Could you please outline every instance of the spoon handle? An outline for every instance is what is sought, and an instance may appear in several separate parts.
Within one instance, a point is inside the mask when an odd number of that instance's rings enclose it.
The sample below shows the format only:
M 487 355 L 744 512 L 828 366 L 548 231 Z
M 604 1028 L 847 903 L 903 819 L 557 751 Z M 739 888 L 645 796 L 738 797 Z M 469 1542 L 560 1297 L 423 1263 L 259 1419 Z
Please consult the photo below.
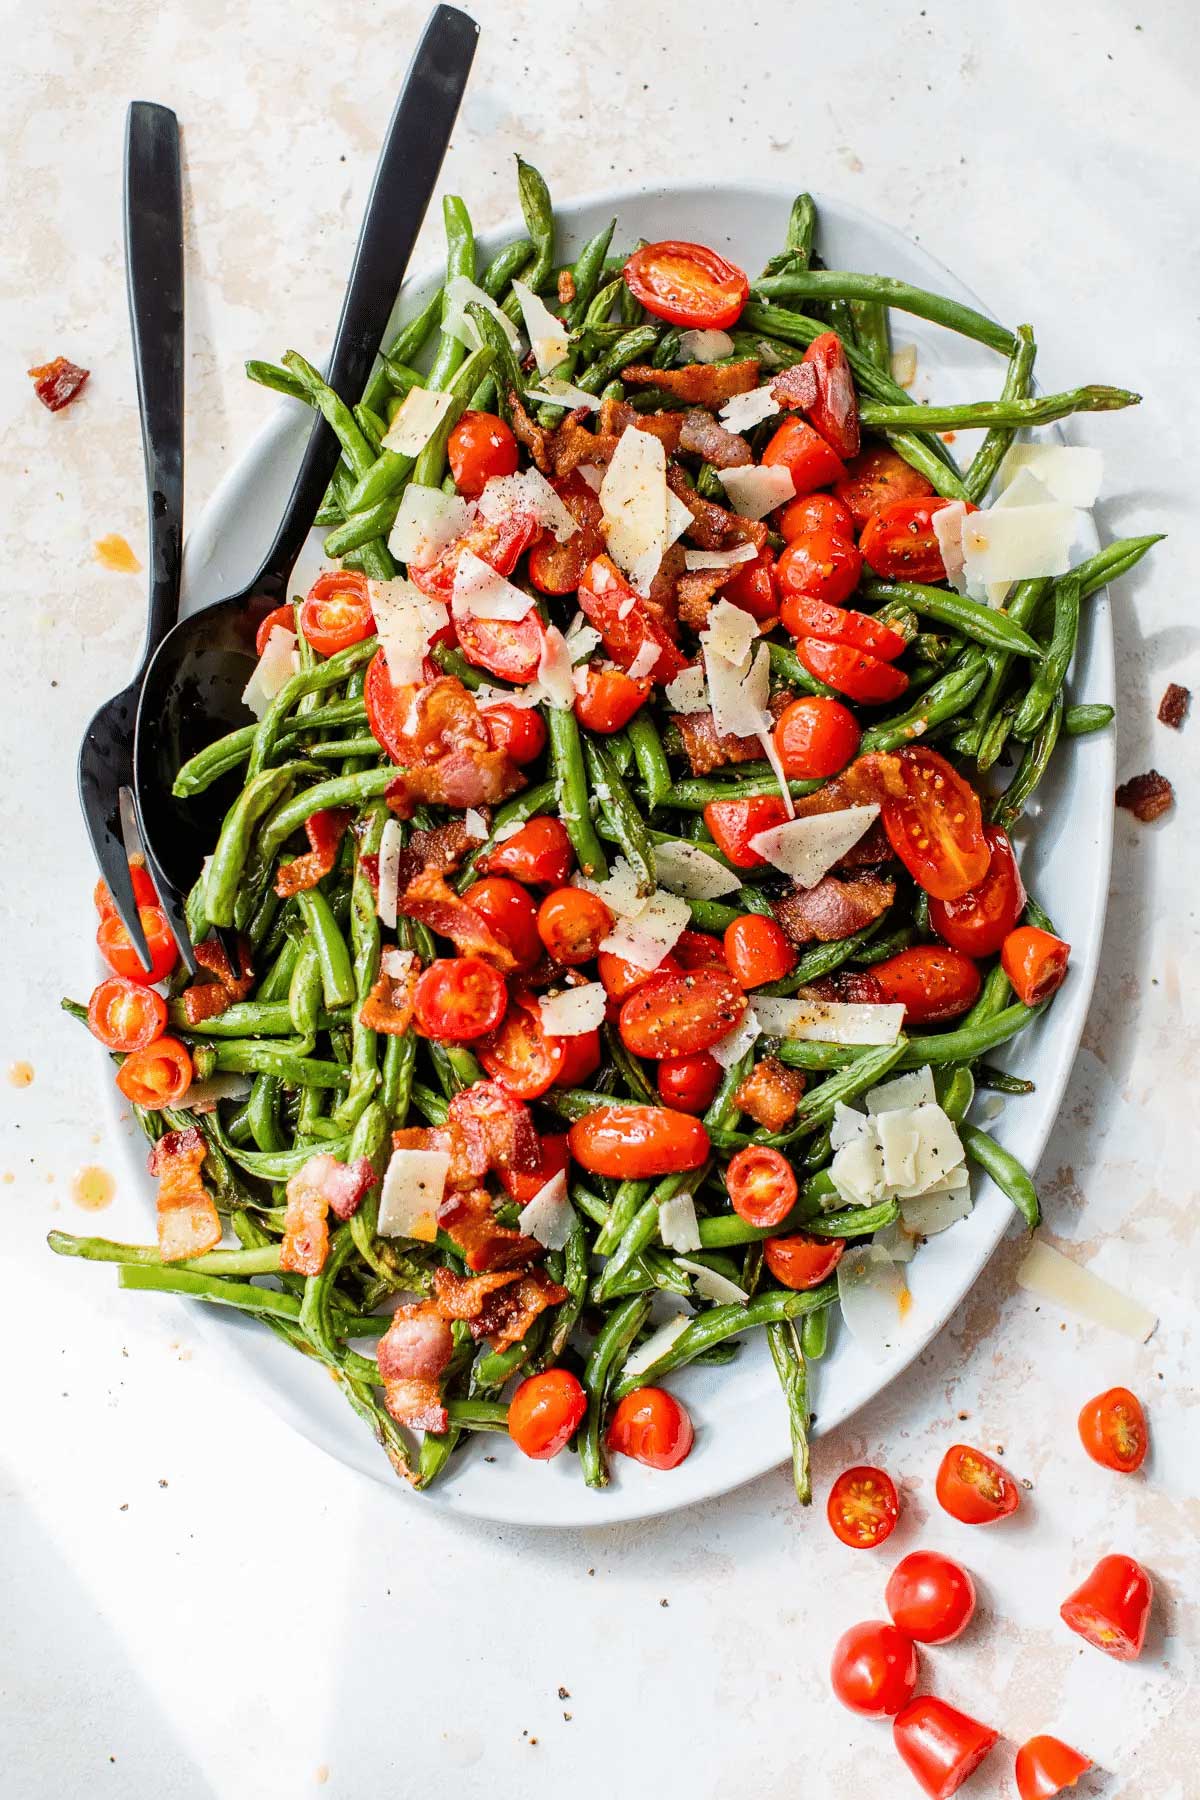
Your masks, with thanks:
M 328 366 L 328 384 L 348 405 L 357 402 L 369 374 L 441 168 L 475 52 L 479 27 L 456 7 L 443 4 L 435 7 L 411 62 L 380 155 Z M 341 454 L 335 433 L 317 417 L 277 535 L 253 586 L 286 583 Z
M 125 147 L 125 238 L 127 285 L 146 474 L 149 524 L 149 603 L 143 667 L 173 624 L 178 614 L 182 546 L 184 430 L 184 275 L 181 167 L 177 116 L 168 107 L 137 100 L 128 108 Z

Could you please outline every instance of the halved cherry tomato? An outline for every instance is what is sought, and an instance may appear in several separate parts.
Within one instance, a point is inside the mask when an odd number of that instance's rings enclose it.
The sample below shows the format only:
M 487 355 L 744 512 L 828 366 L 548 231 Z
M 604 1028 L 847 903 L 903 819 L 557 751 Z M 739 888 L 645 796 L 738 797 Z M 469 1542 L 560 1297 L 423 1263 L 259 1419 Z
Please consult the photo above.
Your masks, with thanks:
M 261 658 L 273 630 L 282 628 L 294 633 L 296 624 L 294 607 L 290 605 L 283 605 L 274 609 L 265 616 L 257 630 L 255 644 L 256 654 Z
M 875 656 L 846 645 L 815 638 L 800 638 L 795 645 L 796 654 L 808 672 L 859 704 L 874 705 L 894 701 L 906 691 L 910 681 L 907 674 Z
M 874 1548 L 891 1536 L 899 1517 L 899 1500 L 894 1483 L 884 1470 L 868 1465 L 859 1465 L 843 1471 L 832 1485 L 827 1504 L 827 1517 L 834 1534 L 843 1544 L 853 1548 Z
M 499 1178 L 506 1192 L 519 1206 L 524 1207 L 555 1174 L 566 1171 L 569 1165 L 569 1154 L 566 1134 L 540 1137 L 540 1158 L 537 1170 L 533 1172 L 522 1172 L 511 1169 L 500 1169 Z
M 732 975 L 714 968 L 661 975 L 636 989 L 622 1004 L 619 1021 L 621 1039 L 631 1054 L 656 1060 L 708 1050 L 738 1025 L 748 1008 L 745 995 Z
M 535 760 L 545 749 L 547 738 L 546 728 L 537 707 L 523 706 L 500 700 L 480 709 L 482 721 L 490 744 L 494 749 L 504 749 L 516 764 L 525 765 Z
M 530 581 L 540 592 L 552 595 L 575 594 L 587 566 L 605 549 L 602 503 L 576 469 L 565 476 L 553 478 L 550 484 L 580 528 L 560 544 L 551 532 L 545 531 L 530 548 L 527 564 Z
M 1060 1616 L 1069 1628 L 1097 1648 L 1119 1660 L 1135 1660 L 1143 1649 L 1153 1598 L 1153 1584 L 1147 1571 L 1134 1559 L 1121 1553 L 1105 1556 L 1060 1607 Z
M 686 928 L 677 940 L 672 953 L 675 963 L 684 969 L 717 968 L 726 968 L 723 946 L 721 939 L 710 933 Z
M 785 597 L 781 610 L 782 623 L 793 636 L 819 638 L 865 651 L 887 662 L 893 662 L 907 648 L 904 637 L 887 623 L 855 610 L 833 605 L 806 592 L 796 592 Z
M 950 1800 L 990 1752 L 999 1737 L 995 1731 L 930 1694 L 911 1701 L 894 1719 L 893 1736 L 896 1749 L 929 1800 Z
M 936 1498 L 943 1509 L 962 1523 L 976 1525 L 994 1522 L 1015 1512 L 1020 1505 L 1020 1491 L 1015 1481 L 1001 1465 L 981 1451 L 958 1443 L 946 1451 L 938 1470 L 935 1485 Z
M 816 429 L 804 419 L 792 414 L 779 426 L 764 449 L 761 459 L 763 466 L 787 468 L 792 477 L 797 495 L 804 495 L 844 478 L 846 472 L 844 464 L 836 451 Z
M 506 1012 L 508 995 L 504 977 L 492 966 L 474 955 L 433 960 L 420 976 L 414 992 L 414 1010 L 417 1026 L 425 1037 L 440 1041 L 466 1043 L 494 1031 Z
M 709 1155 L 710 1141 L 707 1130 L 698 1119 L 666 1107 L 618 1105 L 599 1107 L 572 1125 L 568 1134 L 570 1153 L 580 1166 L 592 1173 L 631 1179 L 688 1171 L 701 1167 Z
M 536 999 L 520 993 L 511 997 L 507 1011 L 497 1030 L 477 1048 L 476 1054 L 485 1071 L 512 1097 L 523 1100 L 537 1099 L 559 1080 L 564 1065 L 566 1040 L 548 1036 L 543 1029 Z
M 769 1238 L 764 1242 L 764 1258 L 771 1274 L 780 1285 L 796 1291 L 804 1291 L 818 1286 L 831 1275 L 842 1258 L 846 1245 L 843 1239 L 816 1239 L 800 1232 L 783 1237 Z
M 167 1003 L 154 989 L 119 976 L 113 976 L 101 981 L 89 1000 L 87 1022 L 92 1034 L 110 1050 L 127 1054 L 151 1044 L 164 1032 L 167 1021 Z
M 437 561 L 426 567 L 408 566 L 409 579 L 425 594 L 450 606 L 460 555 L 467 548 L 500 574 L 506 576 L 512 572 L 523 553 L 538 536 L 541 529 L 535 515 L 531 511 L 515 510 L 497 521 L 479 520 L 445 549 Z
M 864 528 L 873 517 L 893 501 L 935 496 L 932 484 L 888 446 L 875 445 L 864 450 L 847 464 L 846 475 L 834 488 L 834 496 L 847 507 L 857 528 Z
M 397 691 L 391 680 L 385 653 L 381 648 L 372 659 L 365 677 L 363 699 L 371 732 L 393 762 L 402 766 L 410 759 L 405 749 L 406 741 L 402 727 L 405 714 L 398 703 Z
M 609 952 L 600 952 L 598 959 L 598 975 L 611 1001 L 622 1001 L 636 989 L 665 974 L 678 973 L 681 966 L 673 955 L 667 956 L 655 970 L 647 971 Z
M 779 1225 L 790 1213 L 797 1200 L 798 1188 L 793 1169 L 779 1151 L 764 1145 L 750 1145 L 738 1150 L 730 1160 L 725 1177 L 731 1205 L 738 1216 L 756 1228 L 772 1228 Z
M 932 526 L 932 516 L 951 502 L 939 497 L 893 500 L 876 513 L 868 522 L 860 538 L 861 555 L 874 572 L 882 577 L 923 583 L 945 581 L 946 573 L 940 547 Z M 978 510 L 968 502 L 967 511 Z
M 739 800 L 712 802 L 703 809 L 705 823 L 717 847 L 736 868 L 745 869 L 762 866 L 766 859 L 750 847 L 750 840 L 758 834 L 784 822 L 788 817 L 788 811 L 781 797 L 762 796 Z
M 1078 1420 L 1079 1435 L 1086 1452 L 1095 1463 L 1121 1473 L 1132 1473 L 1141 1467 L 1148 1450 L 1148 1435 L 1145 1415 L 1140 1400 L 1125 1387 L 1114 1387 L 1094 1397 L 1081 1410 Z
M 1001 948 L 1001 963 L 1012 984 L 1018 999 L 1028 1006 L 1033 1006 L 1052 995 L 1062 983 L 1066 976 L 1071 946 L 1063 940 L 1033 926 L 1021 926 L 1009 933 Z
M 975 958 L 983 958 L 999 951 L 1006 937 L 1013 929 L 1027 901 L 1010 839 L 999 826 L 984 824 L 983 833 L 991 854 L 987 871 L 980 885 L 952 900 L 930 899 L 929 916 L 934 930 L 951 946 Z
M 662 1059 L 658 1064 L 656 1080 L 658 1091 L 665 1104 L 683 1112 L 698 1115 L 705 1111 L 715 1096 L 722 1078 L 722 1067 L 708 1051 L 700 1051 L 692 1054 Z
M 1079 1778 L 1094 1767 L 1092 1760 L 1051 1735 L 1042 1734 L 1027 1740 L 1017 1751 L 1014 1771 L 1020 1800 L 1050 1800 L 1066 1788 L 1075 1786 Z
M 503 679 L 519 684 L 530 683 L 536 675 L 545 644 L 545 632 L 536 610 L 533 606 L 519 621 L 461 616 L 456 622 L 458 646 L 469 662 Z
M 636 300 L 652 314 L 678 326 L 706 329 L 725 329 L 736 321 L 749 294 L 749 281 L 744 271 L 704 245 L 679 240 L 666 240 L 642 246 L 627 259 L 623 272 L 625 283 Z
M 543 946 L 537 928 L 537 909 L 535 901 L 521 885 L 503 876 L 487 876 L 467 889 L 462 897 L 507 943 L 522 968 L 531 969 L 541 960 Z
M 538 1460 L 548 1460 L 564 1450 L 587 1412 L 587 1395 L 577 1377 L 566 1369 L 552 1368 L 523 1379 L 510 1401 L 508 1411 L 508 1429 L 511 1439 L 526 1456 Z
M 973 1616 L 976 1600 L 974 1584 L 968 1571 L 951 1559 L 933 1551 L 917 1550 L 904 1557 L 891 1572 L 885 1590 L 885 1601 L 894 1623 L 907 1636 L 921 1643 L 936 1645 L 948 1643 L 961 1634 Z
M 987 872 L 992 852 L 984 832 L 979 798 L 967 781 L 936 751 L 910 745 L 884 761 L 887 768 L 873 796 L 880 801 L 884 826 L 893 849 L 915 881 L 934 899 L 953 900 L 979 887 Z M 872 758 L 864 757 L 854 767 L 870 783 Z M 896 793 L 897 779 L 903 793 Z
M 778 602 L 775 584 L 775 558 L 773 550 L 765 545 L 754 559 L 737 565 L 731 577 L 721 590 L 721 597 L 744 611 L 761 624 L 775 617 L 778 611 Z
M 776 748 L 788 780 L 820 779 L 839 773 L 856 756 L 861 738 L 861 727 L 848 708 L 832 698 L 804 695 L 789 703 L 777 720 L 773 733 Z
M 607 654 L 624 670 L 631 666 L 647 641 L 658 648 L 658 658 L 648 673 L 653 682 L 668 683 L 687 666 L 687 661 L 658 618 L 620 573 L 609 557 L 603 554 L 588 565 L 578 586 L 578 602 L 587 618 L 600 631 Z
M 969 1010 L 978 996 L 983 981 L 977 965 L 961 951 L 935 945 L 918 945 L 907 949 L 877 964 L 871 970 L 881 1002 L 903 1004 L 905 1008 L 905 1027 L 957 1017 Z
M 879 1718 L 896 1714 L 910 1701 L 918 1680 L 918 1654 L 913 1643 L 886 1621 L 870 1620 L 851 1626 L 835 1644 L 829 1673 L 834 1694 L 848 1709 L 863 1716 Z
M 151 959 L 150 970 L 144 970 L 123 924 L 115 912 L 102 917 L 96 936 L 96 943 L 101 954 L 115 974 L 143 986 L 154 985 L 164 980 L 174 969 L 178 960 L 178 950 L 163 910 L 156 904 L 138 907 L 139 918 Z
M 634 680 L 621 669 L 606 669 L 590 666 L 586 670 L 586 685 L 582 693 L 577 693 L 574 705 L 575 716 L 587 729 L 604 734 L 610 734 L 621 730 L 638 711 L 653 689 L 649 679 Z
M 148 869 L 140 859 L 132 858 L 128 864 L 134 900 L 139 909 L 145 907 L 154 908 L 159 906 L 158 896 Z M 93 893 L 93 902 L 101 919 L 115 914 L 116 909 L 110 890 L 102 877 L 96 884 Z
M 775 919 L 751 912 L 733 921 L 724 932 L 724 960 L 737 982 L 746 989 L 783 979 L 796 964 L 796 951 L 787 935 Z
M 329 656 L 367 638 L 375 630 L 366 576 L 359 571 L 327 570 L 318 576 L 301 607 L 299 621 L 302 634 L 311 647 L 323 656 Z
M 807 348 L 803 360 L 815 369 L 817 380 L 817 399 L 806 410 L 812 423 L 844 462 L 858 455 L 861 442 L 858 401 L 848 360 L 840 338 L 832 331 L 821 334 Z
M 625 1396 L 616 1407 L 607 1434 L 608 1448 L 654 1469 L 665 1470 L 678 1466 L 688 1456 L 694 1441 L 694 1431 L 689 1413 L 673 1395 L 660 1388 L 642 1387 Z
M 804 534 L 815 531 L 828 531 L 848 539 L 853 539 L 854 521 L 849 508 L 830 493 L 815 492 L 795 498 L 782 508 L 778 517 L 778 530 L 787 543 Z
M 573 967 L 589 961 L 598 955 L 601 942 L 612 932 L 614 921 L 612 912 L 600 897 L 584 889 L 567 886 L 556 890 L 544 899 L 537 913 L 537 931 L 548 953 L 559 963 Z
M 554 1084 L 566 1088 L 582 1086 L 599 1069 L 601 1061 L 601 1042 L 599 1030 L 595 1029 L 563 1038 L 563 1064 Z
M 517 832 L 499 844 L 475 865 L 485 874 L 506 876 L 529 885 L 558 885 L 565 882 L 573 862 L 573 852 L 568 834 L 558 819 L 548 815 L 539 815 L 530 820 Z
M 120 1092 L 133 1104 L 153 1110 L 176 1105 L 187 1093 L 193 1078 L 193 1067 L 189 1050 L 175 1038 L 164 1035 L 143 1048 L 135 1049 L 116 1072 L 116 1084 Z
M 513 474 L 519 468 L 519 448 L 512 430 L 500 417 L 487 412 L 467 410 L 451 430 L 447 445 L 448 460 L 458 494 L 474 499 L 481 493 L 488 480 Z

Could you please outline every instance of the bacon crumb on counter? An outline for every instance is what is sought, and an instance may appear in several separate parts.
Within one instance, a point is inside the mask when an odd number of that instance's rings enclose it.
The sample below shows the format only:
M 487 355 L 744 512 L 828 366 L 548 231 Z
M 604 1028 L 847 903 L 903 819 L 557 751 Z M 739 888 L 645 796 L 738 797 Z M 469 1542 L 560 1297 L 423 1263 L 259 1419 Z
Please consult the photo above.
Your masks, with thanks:
M 1181 729 L 1189 708 L 1191 698 L 1190 689 L 1173 682 L 1167 686 L 1160 702 L 1157 712 L 1158 721 L 1174 729 Z
M 1129 811 L 1140 821 L 1146 823 L 1154 821 L 1169 809 L 1174 801 L 1174 792 L 1171 782 L 1156 770 L 1152 769 L 1118 786 L 1115 797 L 1117 806 Z
M 36 396 L 47 409 L 53 412 L 61 411 L 78 395 L 89 378 L 90 371 L 74 364 L 60 355 L 47 364 L 28 369 L 27 373 L 34 382 Z
M 206 1140 L 198 1126 L 186 1130 L 168 1132 L 155 1144 L 148 1158 L 149 1172 L 158 1179 L 157 1210 L 157 1231 L 160 1256 L 166 1262 L 199 1256 L 220 1242 L 222 1230 L 215 1203 L 202 1182 L 201 1171 L 207 1152 Z
M 765 1056 L 751 1071 L 737 1089 L 734 1097 L 735 1105 L 759 1125 L 772 1132 L 782 1130 L 789 1124 L 806 1089 L 806 1077 L 802 1071 L 789 1069 L 775 1056 Z
M 661 369 L 648 365 L 633 364 L 621 370 L 623 379 L 630 384 L 660 388 L 686 403 L 709 407 L 718 407 L 735 396 L 753 389 L 758 384 L 759 364 L 756 359 L 744 359 L 737 362 L 722 364 L 694 364 L 672 369 Z

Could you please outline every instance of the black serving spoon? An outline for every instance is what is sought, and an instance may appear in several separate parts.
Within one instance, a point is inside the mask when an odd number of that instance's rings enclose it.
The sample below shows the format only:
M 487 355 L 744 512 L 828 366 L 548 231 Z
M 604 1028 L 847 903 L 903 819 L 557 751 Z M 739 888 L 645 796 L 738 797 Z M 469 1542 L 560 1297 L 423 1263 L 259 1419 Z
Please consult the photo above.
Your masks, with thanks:
M 120 820 L 120 791 L 133 788 L 133 726 L 144 670 L 178 615 L 182 539 L 184 375 L 183 370 L 184 288 L 180 151 L 176 114 L 161 105 L 136 100 L 128 108 L 125 145 L 125 242 L 127 285 L 147 483 L 150 575 L 147 630 L 141 663 L 132 683 L 100 707 L 85 732 L 79 753 L 78 788 L 86 826 L 101 871 L 122 922 L 145 968 L 151 964 L 134 897 Z
M 133 758 L 138 822 L 150 869 L 187 963 L 194 970 L 194 954 L 184 919 L 184 905 L 238 784 L 229 777 L 193 800 L 173 796 L 172 782 L 180 766 L 209 742 L 252 721 L 241 696 L 257 661 L 255 637 L 264 616 L 286 600 L 291 573 L 339 458 L 337 436 L 318 415 L 274 542 L 257 574 L 244 589 L 179 622 L 165 639 L 147 669 L 137 713 Z M 328 367 L 327 382 L 349 405 L 357 401 L 366 381 L 441 168 L 475 51 L 479 28 L 466 14 L 448 5 L 436 7 L 413 57 L 381 151 Z

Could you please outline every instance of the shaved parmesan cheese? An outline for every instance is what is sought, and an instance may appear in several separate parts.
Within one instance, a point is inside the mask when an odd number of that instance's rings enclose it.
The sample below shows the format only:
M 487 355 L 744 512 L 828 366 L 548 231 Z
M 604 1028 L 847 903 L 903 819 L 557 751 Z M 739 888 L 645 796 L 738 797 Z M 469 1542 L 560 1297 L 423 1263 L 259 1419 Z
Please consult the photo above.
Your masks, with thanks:
M 384 582 L 369 582 L 368 589 L 376 630 L 393 687 L 415 686 L 423 682 L 423 663 L 428 651 L 430 638 L 449 623 L 449 615 L 444 604 L 427 596 L 403 577 Z
M 812 888 L 862 837 L 880 813 L 879 805 L 872 803 L 796 819 L 756 834 L 750 841 L 750 847 L 781 871 L 791 876 L 803 888 Z
M 917 1158 L 920 1136 L 915 1119 L 915 1109 L 891 1109 L 876 1116 L 875 1124 L 881 1149 L 883 1177 L 888 1186 L 899 1188 L 911 1186 L 917 1180 Z
M 837 1101 L 830 1127 L 830 1147 L 835 1152 L 863 1137 L 870 1137 L 873 1128 L 870 1120 L 856 1109 Z
M 747 663 L 752 647 L 759 635 L 758 623 L 744 610 L 721 598 L 711 609 L 705 627 L 700 633 L 700 641 L 706 652 L 710 650 L 739 668 Z
M 796 495 L 795 485 L 790 472 L 783 466 L 750 466 L 719 470 L 718 474 L 734 511 L 742 517 L 758 520 Z
M 685 1257 L 676 1257 L 678 1265 L 693 1276 L 697 1293 L 719 1304 L 748 1304 L 749 1294 L 736 1283 L 704 1264 L 691 1261 Z
M 830 1177 L 840 1197 L 848 1205 L 867 1206 L 884 1197 L 885 1186 L 882 1162 L 882 1150 L 871 1123 L 864 1121 L 868 1129 L 842 1146 L 835 1154 L 829 1166 Z
M 947 579 L 952 587 L 961 594 L 966 594 L 967 586 L 964 568 L 963 521 L 967 515 L 965 502 L 958 500 L 940 507 L 931 515 L 931 526 L 938 545 Z
M 590 411 L 598 411 L 601 403 L 598 397 L 581 389 L 558 377 L 544 376 L 538 389 L 527 389 L 526 399 L 541 403 L 562 406 L 572 410 L 584 408 Z
M 569 1199 L 566 1170 L 559 1170 L 534 1194 L 520 1212 L 517 1223 L 520 1231 L 551 1250 L 560 1250 L 564 1248 L 574 1228 L 575 1214 Z
M 576 698 L 570 650 L 561 632 L 555 626 L 545 626 L 535 682 L 526 690 L 534 702 L 543 702 L 559 710 L 570 710 Z
M 627 1357 L 623 1367 L 623 1375 L 637 1377 L 649 1370 L 668 1352 L 690 1323 L 689 1315 L 680 1313 L 664 1322 L 635 1350 Z
M 904 1006 L 894 1004 L 846 1003 L 783 997 L 760 996 L 752 998 L 751 1003 L 763 1032 L 783 1038 L 856 1045 L 882 1045 L 896 1042 L 903 1022 Z
M 413 951 L 392 946 L 383 951 L 380 961 L 380 971 L 392 981 L 403 982 L 411 972 L 416 959 Z
M 691 329 L 683 332 L 679 341 L 677 361 L 682 364 L 690 362 L 711 363 L 733 355 L 734 341 L 725 331 L 717 329 Z
M 603 468 L 593 464 L 581 464 L 576 471 L 594 493 L 598 494 L 603 481 Z
M 393 556 L 407 564 L 422 568 L 429 566 L 467 529 L 473 510 L 470 502 L 459 496 L 447 494 L 440 488 L 411 483 L 404 491 L 395 523 L 388 539 L 388 547 Z
M 397 923 L 399 871 L 404 835 L 399 819 L 389 817 L 383 827 L 379 845 L 377 915 L 385 926 L 394 929 Z
M 472 692 L 477 707 L 484 709 L 501 704 L 515 706 L 519 708 L 531 708 L 537 703 L 528 686 L 512 688 L 498 688 L 485 684 Z
M 651 637 L 644 637 L 633 660 L 625 672 L 632 681 L 642 680 L 649 676 L 655 667 L 661 654 L 661 645 Z
M 633 918 L 645 907 L 647 897 L 640 892 L 637 873 L 625 857 L 617 857 L 612 864 L 609 875 L 599 882 L 580 875 L 575 876 L 573 883 L 599 896 L 618 918 Z
M 621 435 L 599 491 L 609 553 L 640 594 L 646 594 L 668 545 L 692 521 L 689 513 L 676 502 L 666 486 L 664 445 L 658 438 L 630 426 Z
M 493 316 L 504 332 L 514 352 L 520 353 L 521 337 L 515 326 L 494 300 L 466 276 L 455 276 L 445 287 L 441 327 L 441 331 L 473 350 L 481 347 L 480 334 L 465 310 L 468 303 L 473 302 L 481 306 Z
M 706 707 L 707 701 L 704 672 L 702 664 L 694 664 L 682 670 L 665 688 L 664 696 L 668 706 L 683 714 L 698 711 Z
M 514 512 L 530 513 L 540 526 L 552 531 L 558 543 L 564 542 L 577 533 L 580 527 L 547 479 L 536 468 L 532 468 L 510 475 L 493 477 L 486 483 L 478 499 L 478 510 L 487 521 L 496 522 L 506 519 Z
M 953 1123 L 940 1106 L 935 1103 L 922 1105 L 909 1109 L 896 1109 L 879 1116 L 880 1121 L 887 1119 L 895 1132 L 901 1130 L 896 1121 L 907 1121 L 917 1137 L 912 1176 L 906 1180 L 896 1177 L 892 1184 L 902 1198 L 921 1194 L 947 1179 L 952 1171 L 964 1163 L 965 1153 Z
M 869 1090 L 865 1097 L 869 1114 L 876 1114 L 895 1109 L 936 1103 L 936 1094 L 931 1067 L 927 1065 L 919 1069 L 893 1077 Z
M 690 923 L 690 908 L 687 901 L 660 888 L 645 903 L 634 918 L 619 919 L 613 931 L 602 941 L 600 948 L 644 970 L 656 969 Z
M 1036 1235 L 1016 1274 L 1017 1283 L 1025 1290 L 1090 1322 L 1099 1324 L 1141 1342 L 1147 1341 L 1157 1327 L 1157 1317 L 1146 1308 L 1085 1267 L 1065 1256 Z
M 415 458 L 425 447 L 453 404 L 452 393 L 413 387 L 407 392 L 382 442 L 382 448 L 399 455 Z
M 908 1231 L 900 1217 L 874 1234 L 873 1242 L 897 1264 L 904 1265 L 912 1261 L 917 1249 L 917 1237 Z
M 491 620 L 519 621 L 525 617 L 533 605 L 532 597 L 510 583 L 491 566 L 465 547 L 459 555 L 453 586 L 452 611 L 455 620 L 473 618 Z
M 908 1291 L 902 1273 L 884 1248 L 874 1243 L 851 1245 L 843 1256 L 837 1270 L 838 1293 L 843 1317 L 850 1334 L 874 1360 L 883 1361 L 897 1344 L 900 1327 L 909 1307 Z
M 770 658 L 769 649 L 764 643 L 757 651 L 748 669 L 740 669 L 705 647 L 704 658 L 709 696 L 716 730 L 720 735 L 757 736 L 771 724 L 768 710 Z
M 748 1007 L 742 1019 L 737 1026 L 709 1048 L 709 1052 L 726 1072 L 737 1064 L 753 1046 L 761 1034 L 762 1029 L 752 1010 Z
M 741 563 L 755 560 L 758 553 L 752 543 L 742 543 L 723 550 L 702 550 L 686 549 L 684 555 L 685 568 L 689 571 L 722 569 L 736 566 Z
M 901 1218 L 906 1232 L 922 1238 L 937 1235 L 969 1215 L 972 1209 L 969 1181 L 957 1190 L 933 1192 L 904 1200 L 901 1207 Z
M 210 1111 L 221 1101 L 244 1101 L 252 1090 L 249 1076 L 230 1072 L 223 1072 L 192 1083 L 183 1098 L 173 1103 L 178 1110 L 193 1111 L 202 1113 Z
M 260 721 L 264 717 L 271 703 L 294 673 L 294 655 L 297 645 L 296 632 L 278 624 L 270 632 L 262 654 L 241 696 L 243 702 Z
M 761 386 L 743 393 L 733 396 L 721 406 L 719 413 L 720 422 L 730 431 L 740 433 L 748 430 L 780 411 L 779 403 L 774 399 L 770 386 Z
M 587 660 L 601 642 L 601 634 L 595 627 L 585 623 L 579 624 L 573 623 L 566 635 L 566 641 L 573 665 Z
M 677 1251 L 695 1250 L 701 1248 L 701 1239 L 693 1196 L 686 1191 L 661 1204 L 658 1210 L 658 1228 L 661 1241 L 665 1247 Z
M 726 868 L 713 856 L 698 844 L 678 840 L 656 845 L 654 852 L 656 872 L 660 883 L 671 891 L 690 899 L 715 899 L 737 890 L 741 884 L 736 873 Z
M 916 377 L 918 362 L 917 346 L 912 342 L 898 344 L 891 353 L 891 369 L 893 380 L 900 386 L 906 389 L 911 387 Z
M 565 359 L 569 348 L 569 336 L 566 326 L 552 313 L 529 286 L 517 278 L 511 284 L 520 304 L 524 324 L 539 373 L 545 375 Z
M 487 824 L 482 814 L 474 808 L 468 808 L 465 813 L 463 822 L 465 830 L 468 836 L 479 841 L 487 840 L 488 832 Z
M 1048 504 L 1053 499 L 1048 489 L 1030 469 L 1019 469 L 993 503 L 996 508 L 1022 507 L 1039 504 Z
M 424 1242 L 434 1242 L 437 1234 L 437 1211 L 443 1200 L 450 1159 L 447 1151 L 404 1148 L 393 1150 L 383 1180 L 376 1230 L 380 1235 L 412 1238 Z
M 1100 452 L 1090 448 L 1049 443 L 1017 443 L 1009 449 L 998 471 L 998 486 L 1001 492 L 1006 491 L 1021 470 L 1029 470 L 1044 486 L 1053 500 L 1078 508 L 1090 508 L 1097 500 L 1103 473 L 1103 460 Z
M 505 842 L 523 830 L 526 822 L 519 819 L 512 819 L 496 827 L 492 834 L 492 841 L 497 844 Z
M 757 734 L 765 759 L 769 762 L 776 779 L 789 820 L 795 818 L 795 806 L 787 776 L 774 736 L 769 715 L 761 721 Z
M 969 515 L 963 520 L 962 537 L 966 580 L 972 593 L 993 583 L 1064 574 L 1069 566 L 1069 552 L 1074 532 L 1074 509 L 1057 503 L 1041 505 L 996 507 Z
M 601 982 L 594 981 L 553 993 L 541 995 L 538 1002 L 542 1027 L 547 1034 L 554 1037 L 576 1037 L 599 1028 L 604 1023 L 607 994 Z

